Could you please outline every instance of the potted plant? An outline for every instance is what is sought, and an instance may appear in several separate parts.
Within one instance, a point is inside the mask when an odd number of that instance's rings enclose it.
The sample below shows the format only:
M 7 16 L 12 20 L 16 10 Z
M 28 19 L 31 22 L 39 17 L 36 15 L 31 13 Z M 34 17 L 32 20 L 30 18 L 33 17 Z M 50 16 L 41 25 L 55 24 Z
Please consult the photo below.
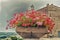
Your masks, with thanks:
M 49 30 L 49 33 L 53 28 L 54 27 L 54 23 L 53 20 L 44 13 L 41 12 L 41 13 L 37 11 L 33 10 L 31 10 L 27 12 L 14 14 L 14 17 L 10 20 L 8 25 L 10 26 L 8 27 L 16 28 L 16 32 L 24 38 L 39 38 L 45 34 L 46 32 L 47 34 Z

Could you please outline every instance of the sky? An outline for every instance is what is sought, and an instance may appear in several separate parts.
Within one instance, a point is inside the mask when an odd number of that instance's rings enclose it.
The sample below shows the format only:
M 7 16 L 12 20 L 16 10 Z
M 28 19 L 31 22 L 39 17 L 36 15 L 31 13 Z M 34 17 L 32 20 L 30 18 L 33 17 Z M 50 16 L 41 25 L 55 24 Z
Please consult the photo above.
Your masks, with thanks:
M 28 8 L 29 10 L 29 7 L 33 4 L 36 10 L 39 9 L 40 9 L 46 6 L 46 4 L 53 4 L 59 7 L 60 7 L 60 0 L 0 0 L 0 32 L 15 32 L 15 29 L 11 29 L 7 30 L 5 29 L 8 23 L 7 20 L 11 19 L 12 18 L 14 13 L 19 12 L 23 12 L 27 10 Z

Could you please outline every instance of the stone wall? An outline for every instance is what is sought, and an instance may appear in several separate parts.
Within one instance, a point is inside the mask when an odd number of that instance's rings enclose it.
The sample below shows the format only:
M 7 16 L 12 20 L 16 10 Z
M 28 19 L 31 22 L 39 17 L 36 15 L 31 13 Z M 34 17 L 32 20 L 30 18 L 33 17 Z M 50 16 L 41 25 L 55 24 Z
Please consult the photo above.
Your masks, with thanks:
M 51 5 L 47 4 L 47 6 L 36 11 L 44 12 L 45 13 L 54 20 L 55 24 L 55 27 L 53 29 L 52 34 L 57 37 L 58 35 L 58 31 L 60 31 L 60 7 L 56 6 L 52 4 Z
M 58 36 L 58 31 L 60 31 L 60 7 L 54 6 L 56 5 L 50 4 L 52 5 L 47 5 L 47 12 L 50 17 L 54 20 L 55 24 L 55 26 L 52 32 L 54 36 L 58 37 L 56 36 Z

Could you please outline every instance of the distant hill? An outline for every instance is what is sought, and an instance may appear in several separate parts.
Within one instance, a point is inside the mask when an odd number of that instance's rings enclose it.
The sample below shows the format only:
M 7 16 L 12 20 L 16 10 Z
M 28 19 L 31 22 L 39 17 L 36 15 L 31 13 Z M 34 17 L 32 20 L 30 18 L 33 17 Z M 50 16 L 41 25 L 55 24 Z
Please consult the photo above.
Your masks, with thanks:
M 13 32 L 0 32 L 0 38 L 7 37 L 9 37 L 11 35 L 17 35 L 17 33 Z

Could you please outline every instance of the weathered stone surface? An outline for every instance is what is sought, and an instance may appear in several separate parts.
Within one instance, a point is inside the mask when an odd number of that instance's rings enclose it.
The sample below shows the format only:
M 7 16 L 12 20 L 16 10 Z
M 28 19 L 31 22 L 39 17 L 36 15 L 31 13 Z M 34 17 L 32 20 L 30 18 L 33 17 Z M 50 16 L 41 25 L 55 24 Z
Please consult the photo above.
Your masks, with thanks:
M 52 31 L 52 33 L 56 38 L 58 35 L 58 31 L 60 31 L 60 7 L 56 6 L 52 4 L 50 5 L 48 4 L 47 6 L 41 9 L 37 10 L 38 11 L 44 12 L 45 13 L 54 20 L 55 24 L 55 26 Z

